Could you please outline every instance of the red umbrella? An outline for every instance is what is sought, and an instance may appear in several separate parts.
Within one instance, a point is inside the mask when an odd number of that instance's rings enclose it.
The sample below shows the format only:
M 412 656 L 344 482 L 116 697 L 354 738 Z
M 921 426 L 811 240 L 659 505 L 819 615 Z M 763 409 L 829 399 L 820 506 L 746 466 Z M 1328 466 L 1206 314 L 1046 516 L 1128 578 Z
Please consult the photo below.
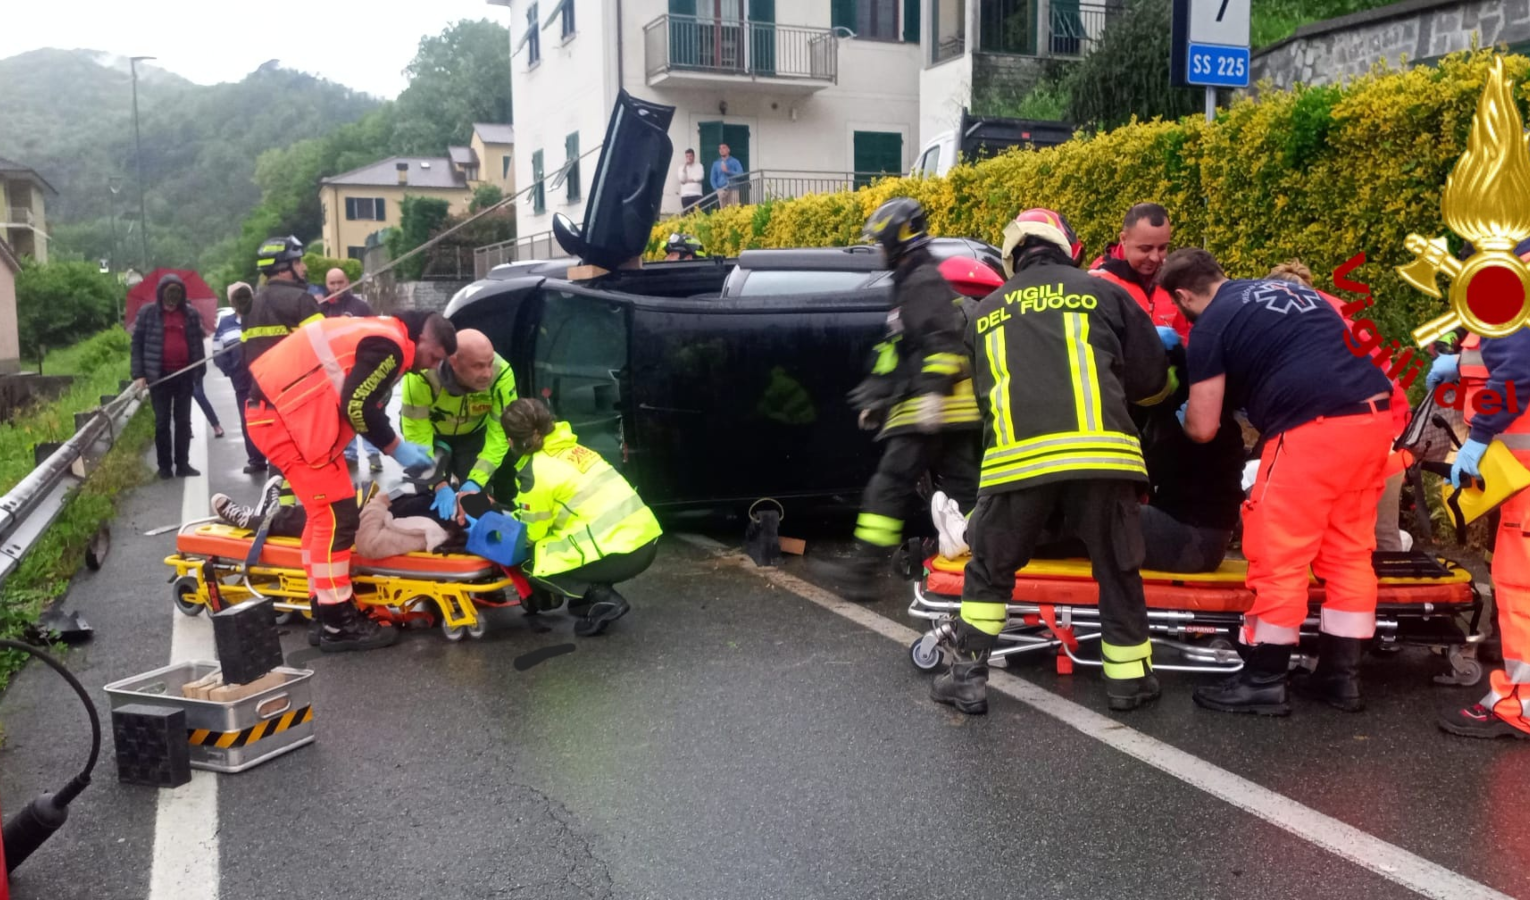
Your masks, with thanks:
M 216 294 L 195 271 L 166 268 L 156 268 L 127 293 L 124 327 L 131 331 L 139 309 L 144 305 L 157 300 L 157 287 L 162 277 L 171 274 L 179 276 L 186 288 L 188 302 L 198 311 L 205 332 L 210 335 L 215 327 L 218 302 Z

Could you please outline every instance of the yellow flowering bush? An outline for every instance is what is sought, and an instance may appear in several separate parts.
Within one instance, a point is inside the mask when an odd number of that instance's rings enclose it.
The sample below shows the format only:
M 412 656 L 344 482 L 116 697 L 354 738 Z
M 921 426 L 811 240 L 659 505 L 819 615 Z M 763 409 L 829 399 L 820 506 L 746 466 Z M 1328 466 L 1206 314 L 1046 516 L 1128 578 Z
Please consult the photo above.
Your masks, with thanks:
M 1366 252 L 1367 264 L 1349 277 L 1370 283 L 1378 300 L 1375 318 L 1393 338 L 1443 309 L 1443 301 L 1424 296 L 1403 283 L 1392 268 L 1413 260 L 1402 244 L 1411 231 L 1430 237 L 1446 234 L 1438 201 L 1446 178 L 1461 152 L 1495 53 L 1481 50 L 1449 56 L 1433 67 L 1397 71 L 1383 66 L 1342 86 L 1273 91 L 1238 100 L 1209 123 L 1197 115 L 1177 122 L 1140 122 L 1038 151 L 1015 150 L 973 165 L 960 165 L 943 178 L 888 178 L 861 189 L 764 203 L 665 220 L 655 226 L 649 252 L 657 257 L 670 232 L 695 234 L 711 254 L 735 255 L 742 249 L 847 245 L 859 242 L 861 227 L 872 210 L 891 196 L 911 196 L 924 204 L 934 234 L 971 237 L 998 244 L 1003 225 L 1023 208 L 1045 205 L 1067 215 L 1092 256 L 1116 237 L 1125 210 L 1135 202 L 1158 201 L 1171 212 L 1177 246 L 1205 246 L 1236 277 L 1262 276 L 1272 265 L 1294 257 L 1306 262 L 1328 290 L 1328 272 L 1357 253 Z M 1519 83 L 1530 73 L 1530 58 L 1505 56 L 1506 74 Z

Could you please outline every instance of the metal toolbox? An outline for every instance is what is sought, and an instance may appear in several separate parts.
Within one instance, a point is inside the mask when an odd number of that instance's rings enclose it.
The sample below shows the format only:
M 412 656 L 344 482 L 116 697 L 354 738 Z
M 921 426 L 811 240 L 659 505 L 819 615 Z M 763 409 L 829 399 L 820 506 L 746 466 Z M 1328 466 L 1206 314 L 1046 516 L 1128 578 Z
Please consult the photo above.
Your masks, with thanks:
M 194 661 L 178 663 L 106 685 L 112 711 L 135 702 L 177 707 L 185 711 L 191 767 L 223 773 L 238 773 L 315 740 L 311 684 L 312 671 L 281 667 L 272 670 L 284 677 L 284 683 L 235 702 L 220 702 L 182 698 L 181 688 L 221 668 L 213 661 Z

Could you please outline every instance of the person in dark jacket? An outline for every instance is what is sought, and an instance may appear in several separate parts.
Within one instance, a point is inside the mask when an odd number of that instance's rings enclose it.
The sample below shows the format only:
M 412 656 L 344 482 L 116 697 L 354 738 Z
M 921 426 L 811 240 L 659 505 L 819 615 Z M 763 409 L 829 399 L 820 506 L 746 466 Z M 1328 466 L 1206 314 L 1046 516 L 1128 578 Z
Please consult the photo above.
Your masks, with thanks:
M 244 348 L 244 363 L 251 367 L 258 358 L 303 324 L 323 318 L 321 310 L 306 281 L 307 269 L 303 260 L 304 246 L 293 236 L 268 239 L 258 250 L 257 268 L 267 281 L 255 294 L 251 308 L 242 325 L 241 341 Z
M 204 327 L 196 310 L 187 304 L 184 281 L 172 273 L 164 276 L 156 288 L 156 302 L 141 308 L 134 323 L 131 356 L 131 374 L 139 388 L 148 387 L 155 416 L 158 474 L 161 479 L 201 475 L 188 464 L 191 407 L 196 371 L 178 373 L 204 358 Z
M 245 425 L 245 407 L 252 382 L 240 345 L 244 318 L 248 316 L 253 302 L 253 292 L 250 286 L 242 281 L 228 287 L 228 300 L 235 313 L 221 319 L 216 328 L 213 341 L 216 364 L 231 381 L 234 389 L 247 453 L 247 464 L 244 469 L 245 474 L 260 474 L 267 470 L 268 464 L 264 456 L 254 444 Z

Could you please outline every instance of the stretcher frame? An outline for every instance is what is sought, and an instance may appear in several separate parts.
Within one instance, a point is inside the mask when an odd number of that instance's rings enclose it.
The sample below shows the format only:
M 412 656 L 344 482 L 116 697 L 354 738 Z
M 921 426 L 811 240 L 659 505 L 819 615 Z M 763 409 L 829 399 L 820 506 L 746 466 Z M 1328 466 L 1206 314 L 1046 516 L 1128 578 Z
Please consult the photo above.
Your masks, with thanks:
M 350 578 L 357 607 L 376 619 L 398 627 L 420 626 L 433 627 L 437 619 L 444 636 L 450 641 L 483 638 L 487 624 L 478 609 L 522 606 L 516 580 L 494 562 L 484 559 L 482 568 L 466 573 L 439 572 L 435 578 L 422 578 L 420 573 L 362 564 L 353 566 Z M 309 580 L 301 569 L 257 563 L 247 566 L 241 558 L 184 554 L 179 549 L 163 559 L 171 569 L 172 601 L 179 611 L 193 617 L 214 604 L 207 579 L 214 578 L 223 607 L 254 599 L 271 599 L 283 623 L 298 615 L 311 619 Z M 214 516 L 183 523 L 177 533 L 177 540 L 191 529 L 222 520 Z
M 1468 580 L 1470 603 L 1378 603 L 1374 646 L 1421 645 L 1444 657 L 1450 671 L 1434 679 L 1440 684 L 1473 685 L 1480 681 L 1484 670 L 1475 657 L 1475 647 L 1485 637 L 1478 631 L 1484 602 L 1476 583 Z M 1057 674 L 1071 674 L 1076 666 L 1102 667 L 1099 657 L 1079 654 L 1080 646 L 1102 638 L 1098 605 L 1014 600 L 1007 604 L 1009 620 L 989 658 L 1003 666 L 1010 657 L 1053 652 Z M 1235 645 L 1243 619 L 1242 612 L 1152 608 L 1147 611 L 1154 670 L 1229 675 L 1244 667 Z M 936 559 L 925 560 L 923 575 L 913 580 L 913 599 L 907 613 L 929 627 L 909 648 L 911 661 L 920 671 L 934 671 L 942 667 L 945 649 L 953 643 L 960 598 L 933 592 L 928 588 L 928 577 Z M 1317 640 L 1321 598 L 1314 598 L 1300 630 L 1303 645 Z M 1439 562 L 1451 571 L 1465 571 L 1457 563 L 1440 557 Z M 1160 661 L 1159 648 L 1175 651 L 1175 659 Z M 1382 579 L 1383 584 L 1399 584 L 1395 579 Z

